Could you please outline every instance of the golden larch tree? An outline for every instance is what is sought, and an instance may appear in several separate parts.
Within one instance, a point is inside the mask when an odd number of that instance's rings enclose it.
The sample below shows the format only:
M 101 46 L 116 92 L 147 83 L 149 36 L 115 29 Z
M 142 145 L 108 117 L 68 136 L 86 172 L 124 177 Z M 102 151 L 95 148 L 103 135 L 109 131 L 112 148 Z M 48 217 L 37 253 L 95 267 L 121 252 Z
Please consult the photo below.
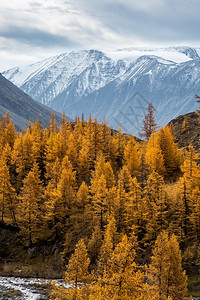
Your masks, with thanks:
M 165 175 L 166 171 L 164 163 L 164 159 L 162 153 L 158 140 L 158 136 L 156 134 L 152 134 L 148 141 L 146 149 L 145 157 L 145 161 L 149 167 L 150 171 L 155 171 L 162 176 Z
M 22 184 L 23 180 L 28 173 L 31 169 L 33 165 L 34 161 L 33 148 L 33 139 L 31 135 L 30 128 L 28 128 L 25 134 L 21 133 L 19 135 L 15 140 L 15 141 L 12 153 L 12 163 L 15 165 L 17 174 L 16 183 L 16 189 L 18 193 L 19 191 L 22 186 Z
M 151 240 L 156 238 L 158 233 L 163 229 L 167 227 L 166 221 L 167 223 L 166 213 L 167 215 L 167 201 L 166 194 L 164 188 L 164 181 L 162 176 L 155 172 L 152 172 L 149 176 L 147 181 L 147 185 L 146 185 L 144 198 L 145 202 L 146 214 L 146 233 L 146 238 L 151 241 Z
M 129 139 L 129 140 L 125 147 L 124 152 L 124 158 L 125 164 L 127 167 L 131 175 L 134 176 L 138 173 L 138 171 L 141 161 L 141 156 L 138 145 L 137 144 L 133 136 L 132 135 Z
M 19 218 L 20 231 L 23 236 L 28 243 L 29 247 L 33 243 L 37 241 L 40 236 L 40 232 L 43 221 L 42 214 L 40 206 L 42 201 L 43 190 L 42 183 L 40 179 L 39 169 L 37 163 L 34 163 L 33 167 L 25 178 L 23 182 L 23 186 L 19 198 L 19 208 L 20 220 Z
M 66 283 L 70 283 L 73 288 L 60 287 L 55 285 L 54 286 L 52 290 L 50 299 L 61 300 L 70 300 L 87 299 L 86 296 L 86 291 L 85 291 L 87 284 L 91 282 L 91 276 L 89 273 L 88 269 L 90 262 L 90 260 L 88 256 L 86 247 L 83 239 L 81 239 L 76 245 L 75 249 L 74 254 L 72 254 L 68 263 L 66 267 L 66 270 L 63 278 Z
M 98 260 L 98 269 L 97 271 L 98 275 L 103 275 L 104 270 L 107 265 L 107 264 L 111 257 L 117 242 L 118 236 L 117 231 L 115 218 L 113 217 L 112 217 L 107 225 L 105 230 L 104 237 L 101 248 L 100 249 L 100 254 Z
M 139 271 L 135 262 L 135 250 L 136 244 L 129 241 L 126 235 L 124 235 L 121 242 L 116 246 L 104 270 L 103 276 L 98 280 L 97 284 L 93 286 L 92 293 L 89 299 L 114 299 L 118 300 L 125 299 L 129 300 L 134 299 L 138 300 L 140 299 L 144 299 L 143 290 L 143 274 Z
M 182 260 L 181 253 L 178 242 L 175 235 L 169 237 L 167 232 L 163 231 L 158 237 L 155 243 L 155 246 L 153 250 L 153 254 L 151 263 L 149 267 L 148 273 L 148 277 L 151 282 L 152 289 L 158 300 L 168 299 L 168 297 L 179 300 L 184 300 L 187 293 L 187 277 L 185 271 L 183 271 L 181 262 Z
M 158 141 L 164 161 L 164 164 L 166 172 L 166 176 L 172 176 L 178 172 L 180 171 L 181 159 L 180 152 L 176 144 L 175 144 L 173 136 L 169 127 L 170 126 L 168 126 L 161 128 L 157 133 Z
M 0 160 L 0 214 L 1 222 L 4 223 L 6 219 L 6 221 L 11 221 L 13 225 L 17 225 L 16 218 L 16 195 L 15 190 L 12 185 L 10 180 L 10 176 L 9 169 L 6 163 L 6 159 L 4 153 L 1 153 Z

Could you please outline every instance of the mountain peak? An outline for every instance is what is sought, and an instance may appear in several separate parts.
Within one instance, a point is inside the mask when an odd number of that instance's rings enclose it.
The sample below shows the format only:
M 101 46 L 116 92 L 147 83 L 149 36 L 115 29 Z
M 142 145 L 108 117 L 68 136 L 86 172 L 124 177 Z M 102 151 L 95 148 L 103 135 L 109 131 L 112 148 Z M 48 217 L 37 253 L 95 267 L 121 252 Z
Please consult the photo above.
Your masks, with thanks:
M 34 99 L 60 112 L 64 111 L 72 118 L 84 114 L 86 119 L 91 113 L 92 117 L 97 116 L 98 120 L 101 121 L 106 118 L 110 126 L 117 129 L 120 124 L 124 132 L 131 133 L 138 135 L 149 102 L 152 102 L 156 110 L 156 120 L 159 126 L 165 125 L 172 119 L 179 115 L 196 110 L 196 103 L 194 100 L 194 94 L 200 94 L 200 62 L 199 57 L 200 49 L 177 46 L 179 47 L 157 48 L 153 49 L 149 48 L 128 48 L 105 52 L 93 49 L 86 50 L 74 51 L 49 58 L 40 62 L 24 67 L 18 67 L 7 71 L 2 74 L 16 84 Z

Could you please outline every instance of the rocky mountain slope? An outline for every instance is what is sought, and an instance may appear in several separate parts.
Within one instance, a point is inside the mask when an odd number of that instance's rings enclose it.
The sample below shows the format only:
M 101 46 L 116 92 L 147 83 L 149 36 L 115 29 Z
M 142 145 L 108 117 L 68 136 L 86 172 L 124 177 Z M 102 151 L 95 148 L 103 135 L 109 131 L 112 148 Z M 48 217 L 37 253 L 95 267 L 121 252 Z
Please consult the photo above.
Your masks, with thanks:
M 134 48 L 123 49 L 111 52 L 104 52 L 96 50 L 83 50 L 59 55 L 25 67 L 17 67 L 4 72 L 3 75 L 14 83 L 36 100 L 60 112 L 65 111 L 67 115 L 73 118 L 77 115 L 79 116 L 83 113 L 87 119 L 90 113 L 94 118 L 95 114 L 100 122 L 106 117 L 106 119 L 111 127 L 117 129 L 120 124 L 124 132 L 131 133 L 137 135 L 141 128 L 143 119 L 147 109 L 148 102 L 152 102 L 156 110 L 156 120 L 159 126 L 166 125 L 170 120 L 188 112 L 195 111 L 196 107 L 196 103 L 194 97 L 195 94 L 200 94 L 200 49 L 196 49 L 187 47 L 173 47 L 169 48 L 154 49 Z
M 178 117 L 169 122 L 168 126 L 169 125 L 175 138 L 176 143 L 178 144 L 179 148 L 188 148 L 189 144 L 193 146 L 197 152 L 200 152 L 200 114 L 195 112 L 192 112 Z
M 53 110 L 35 101 L 16 86 L 0 74 L 0 118 L 5 115 L 8 110 L 12 121 L 15 125 L 17 130 L 21 130 L 27 127 L 29 120 L 34 121 L 38 118 L 41 123 L 45 128 L 50 121 L 50 117 Z M 58 124 L 61 124 L 62 117 L 60 113 L 55 112 L 56 120 Z

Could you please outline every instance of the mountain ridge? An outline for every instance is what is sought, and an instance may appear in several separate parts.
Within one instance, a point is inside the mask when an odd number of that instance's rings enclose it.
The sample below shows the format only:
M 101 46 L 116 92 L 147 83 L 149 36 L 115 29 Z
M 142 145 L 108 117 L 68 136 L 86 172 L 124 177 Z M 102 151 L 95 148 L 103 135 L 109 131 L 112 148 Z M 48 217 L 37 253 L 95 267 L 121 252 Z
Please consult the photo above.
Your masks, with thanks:
M 65 111 L 71 118 L 84 114 L 87 119 L 91 113 L 92 117 L 97 116 L 99 123 L 105 118 L 111 127 L 115 129 L 120 125 L 124 132 L 137 135 L 142 126 L 142 121 L 147 111 L 148 102 L 152 102 L 155 108 L 156 121 L 159 126 L 164 126 L 172 119 L 176 118 L 179 115 L 196 110 L 196 103 L 193 96 L 200 93 L 200 49 L 188 47 L 169 47 L 152 49 L 138 48 L 119 49 L 115 51 L 105 52 L 93 49 L 87 50 L 73 51 L 69 53 L 64 53 L 31 65 L 24 67 L 19 67 L 3 72 L 4 76 L 16 84 L 24 91 L 37 101 L 46 105 L 59 112 Z
M 11 82 L 4 77 L 0 74 L 0 118 L 4 116 L 8 110 L 10 114 L 10 117 L 16 128 L 16 129 L 21 131 L 22 129 L 27 127 L 29 121 L 36 121 L 37 118 L 41 122 L 42 126 L 46 127 L 50 121 L 51 113 L 54 112 L 56 121 L 60 126 L 62 119 L 62 115 L 43 105 L 34 100 L 28 95 L 22 91 L 16 86 Z M 66 119 L 70 121 L 69 117 Z

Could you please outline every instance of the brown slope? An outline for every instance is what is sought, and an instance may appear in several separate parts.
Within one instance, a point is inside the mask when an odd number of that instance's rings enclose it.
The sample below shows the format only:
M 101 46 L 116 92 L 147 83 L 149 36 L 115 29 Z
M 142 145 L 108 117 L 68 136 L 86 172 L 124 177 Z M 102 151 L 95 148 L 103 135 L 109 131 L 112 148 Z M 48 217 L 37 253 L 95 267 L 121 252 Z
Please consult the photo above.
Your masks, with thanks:
M 190 145 L 192 145 L 196 150 L 196 151 L 200 152 L 200 114 L 199 114 L 195 112 L 192 112 L 187 114 L 178 117 L 169 122 L 168 124 L 170 127 L 175 138 L 175 142 L 177 143 L 180 148 L 186 147 L 186 148 Z
M 54 111 L 57 124 L 61 125 L 62 115 L 43 105 L 34 100 L 29 96 L 8 80 L 0 74 L 0 118 L 5 115 L 8 110 L 12 121 L 15 125 L 17 130 L 21 130 L 27 127 L 29 120 L 34 121 L 38 119 L 45 128 L 50 121 L 50 117 L 52 112 Z M 71 120 L 68 118 L 69 122 Z

